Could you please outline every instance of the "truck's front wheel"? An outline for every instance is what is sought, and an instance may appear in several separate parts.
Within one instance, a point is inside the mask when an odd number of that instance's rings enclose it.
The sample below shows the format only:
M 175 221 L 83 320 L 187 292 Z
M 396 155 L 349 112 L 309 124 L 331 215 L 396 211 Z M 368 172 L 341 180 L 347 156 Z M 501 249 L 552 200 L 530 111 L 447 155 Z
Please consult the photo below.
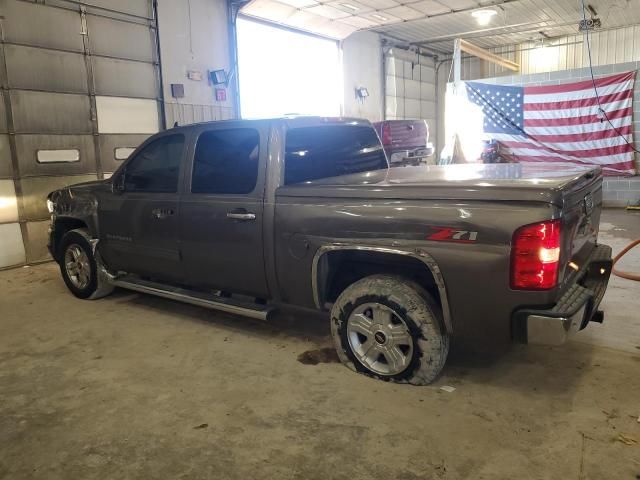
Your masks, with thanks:
M 449 348 L 449 338 L 442 326 L 442 317 L 440 309 L 429 293 L 416 283 L 398 276 L 386 275 L 373 275 L 360 280 L 345 289 L 334 304 L 331 313 L 331 331 L 338 354 L 343 363 L 351 369 L 380 379 L 422 385 L 428 384 L 435 380 L 445 364 Z
M 94 250 L 90 242 L 91 238 L 86 229 L 76 229 L 68 232 L 63 236 L 60 246 L 59 264 L 64 281 L 70 291 L 77 297 L 83 299 L 96 299 L 107 295 L 112 292 L 114 288 L 104 277 L 100 271 L 104 269 L 99 255 Z

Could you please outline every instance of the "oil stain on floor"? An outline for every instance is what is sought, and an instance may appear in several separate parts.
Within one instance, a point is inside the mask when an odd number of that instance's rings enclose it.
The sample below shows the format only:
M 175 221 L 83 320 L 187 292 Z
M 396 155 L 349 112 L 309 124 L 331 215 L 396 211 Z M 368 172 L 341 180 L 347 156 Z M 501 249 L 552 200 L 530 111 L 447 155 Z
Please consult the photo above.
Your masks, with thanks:
M 304 352 L 297 357 L 298 361 L 303 364 L 308 365 L 316 365 L 320 363 L 339 363 L 339 359 L 337 353 L 333 347 L 319 348 L 321 349 L 309 350 Z

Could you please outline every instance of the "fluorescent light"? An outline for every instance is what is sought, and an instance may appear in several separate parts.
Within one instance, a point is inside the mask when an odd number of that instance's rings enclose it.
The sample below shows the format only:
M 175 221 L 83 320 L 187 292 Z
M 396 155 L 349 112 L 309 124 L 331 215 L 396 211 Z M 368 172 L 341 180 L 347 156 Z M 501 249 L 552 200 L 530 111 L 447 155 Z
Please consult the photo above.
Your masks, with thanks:
M 372 13 L 371 16 L 379 20 L 383 21 L 387 21 L 388 19 L 388 18 L 376 13 Z
M 493 16 L 497 15 L 497 11 L 492 9 L 483 9 L 477 10 L 472 12 L 471 14 L 477 21 L 481 25 L 487 25 L 491 20 Z
M 359 8 L 355 6 L 348 3 L 341 3 L 340 5 L 350 10 L 355 11 L 359 10 Z

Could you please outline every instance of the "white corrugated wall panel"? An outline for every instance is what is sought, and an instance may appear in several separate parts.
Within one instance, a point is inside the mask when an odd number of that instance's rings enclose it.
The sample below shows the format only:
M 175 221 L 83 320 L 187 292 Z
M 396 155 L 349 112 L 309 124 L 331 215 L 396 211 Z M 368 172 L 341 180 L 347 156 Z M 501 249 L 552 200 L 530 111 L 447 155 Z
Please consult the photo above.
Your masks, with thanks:
M 0 268 L 2 268 L 21 264 L 26 261 L 25 250 L 21 231 L 19 223 L 9 223 L 7 224 L 0 224 Z

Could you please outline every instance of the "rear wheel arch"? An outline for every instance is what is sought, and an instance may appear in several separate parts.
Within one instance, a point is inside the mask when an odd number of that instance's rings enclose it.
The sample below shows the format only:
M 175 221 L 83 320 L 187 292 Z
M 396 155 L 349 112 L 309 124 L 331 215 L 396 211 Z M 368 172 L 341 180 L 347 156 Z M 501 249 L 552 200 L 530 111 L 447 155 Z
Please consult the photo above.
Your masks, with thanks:
M 358 280 L 342 292 L 332 307 L 330 315 L 331 333 L 338 356 L 343 364 L 350 369 L 382 380 L 421 385 L 428 385 L 437 378 L 445 365 L 449 350 L 450 336 L 444 331 L 440 308 L 428 292 L 416 283 L 400 275 L 376 274 Z
M 373 246 L 345 245 L 329 245 L 319 248 L 314 257 L 312 267 L 313 293 L 316 307 L 326 311 L 326 303 L 333 303 L 348 286 L 361 279 L 373 274 L 389 274 L 401 276 L 416 283 L 429 292 L 442 309 L 444 329 L 450 335 L 453 330 L 446 286 L 440 268 L 432 256 L 421 250 L 407 250 Z

